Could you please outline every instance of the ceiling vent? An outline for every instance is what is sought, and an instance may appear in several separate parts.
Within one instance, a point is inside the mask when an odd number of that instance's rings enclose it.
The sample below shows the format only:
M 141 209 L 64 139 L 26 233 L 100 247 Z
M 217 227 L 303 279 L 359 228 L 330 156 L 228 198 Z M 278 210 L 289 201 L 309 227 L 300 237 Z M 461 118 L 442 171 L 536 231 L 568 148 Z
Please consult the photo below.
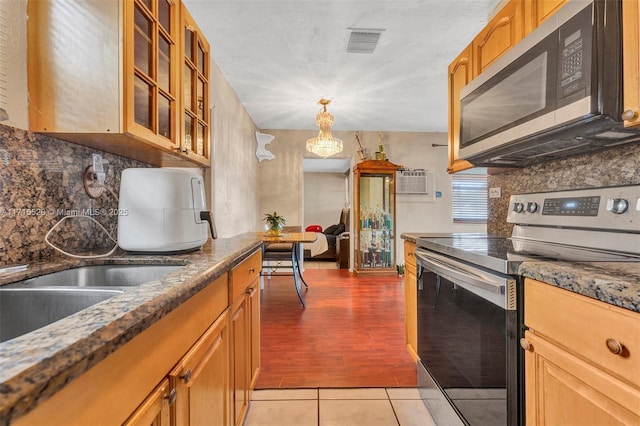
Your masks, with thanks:
M 378 43 L 381 33 L 385 30 L 381 29 L 365 29 L 349 28 L 350 34 L 347 46 L 347 52 L 352 53 L 366 53 L 370 54 L 373 53 Z

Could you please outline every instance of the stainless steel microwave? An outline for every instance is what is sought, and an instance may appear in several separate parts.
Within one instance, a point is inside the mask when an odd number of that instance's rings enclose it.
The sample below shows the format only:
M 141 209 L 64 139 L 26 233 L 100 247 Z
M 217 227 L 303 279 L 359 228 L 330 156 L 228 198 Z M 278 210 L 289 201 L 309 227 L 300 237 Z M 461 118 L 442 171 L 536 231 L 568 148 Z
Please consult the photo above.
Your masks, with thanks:
M 622 65 L 621 0 L 572 0 L 461 90 L 460 157 L 477 166 L 523 166 L 596 150 L 615 145 L 640 140 L 640 131 L 625 128 L 621 119 L 623 82 Z

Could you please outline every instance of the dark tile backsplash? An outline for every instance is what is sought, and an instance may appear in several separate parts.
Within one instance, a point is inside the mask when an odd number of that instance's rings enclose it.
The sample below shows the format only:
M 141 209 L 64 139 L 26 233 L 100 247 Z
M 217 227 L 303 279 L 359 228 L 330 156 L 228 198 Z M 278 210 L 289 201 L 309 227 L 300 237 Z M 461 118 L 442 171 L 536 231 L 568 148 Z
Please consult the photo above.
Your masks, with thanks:
M 640 144 L 636 143 L 593 153 L 528 167 L 507 173 L 489 176 L 489 187 L 502 187 L 502 198 L 489 200 L 489 219 L 487 231 L 492 234 L 503 236 L 511 236 L 512 226 L 506 223 L 510 194 L 512 194 L 610 186 L 636 184 L 640 184 Z
M 111 209 L 117 209 L 118 203 L 115 197 L 106 190 L 98 199 L 92 200 L 84 190 L 82 179 L 84 169 L 92 163 L 92 153 L 102 154 L 106 177 L 105 184 L 117 194 L 119 190 L 121 172 L 126 168 L 137 167 L 153 167 L 147 164 L 35 133 L 0 125 L 0 265 L 9 265 L 50 258 L 56 253 L 44 241 L 46 233 L 64 216 L 80 213 L 89 213 L 107 229 L 116 239 L 117 217 Z M 97 225 L 84 218 L 67 219 L 52 233 L 50 240 L 67 251 L 77 253 L 95 249 L 97 253 L 107 251 L 113 244 Z

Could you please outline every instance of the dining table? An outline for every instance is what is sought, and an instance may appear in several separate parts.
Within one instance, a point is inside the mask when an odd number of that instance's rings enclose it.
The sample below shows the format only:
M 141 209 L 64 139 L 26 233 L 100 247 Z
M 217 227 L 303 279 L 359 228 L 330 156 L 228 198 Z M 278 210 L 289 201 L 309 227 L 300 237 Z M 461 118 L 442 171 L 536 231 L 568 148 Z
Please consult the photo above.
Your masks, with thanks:
M 303 306 L 306 307 L 304 299 L 301 290 L 301 281 L 307 290 L 309 287 L 304 278 L 300 262 L 302 255 L 302 243 L 311 243 L 316 240 L 317 236 L 315 232 L 282 232 L 278 234 L 274 234 L 266 232 L 258 232 L 263 242 L 263 260 L 269 260 L 267 254 L 269 245 L 282 243 L 287 244 L 291 244 L 291 251 L 290 256 L 292 273 L 297 294 Z M 264 266 L 261 275 L 264 276 Z M 281 252 L 282 255 L 287 252 Z

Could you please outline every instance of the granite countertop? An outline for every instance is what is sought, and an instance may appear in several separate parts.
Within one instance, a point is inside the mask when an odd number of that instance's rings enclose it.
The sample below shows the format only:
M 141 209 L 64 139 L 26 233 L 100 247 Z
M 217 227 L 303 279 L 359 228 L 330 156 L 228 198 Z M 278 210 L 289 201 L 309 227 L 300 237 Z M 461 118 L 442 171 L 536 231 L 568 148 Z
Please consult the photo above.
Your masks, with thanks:
M 523 262 L 518 269 L 520 275 L 553 285 L 567 290 L 636 312 L 640 312 L 640 262 L 597 262 L 589 263 L 567 262 Z
M 64 258 L 57 258 L 47 262 L 32 263 L 25 271 L 0 274 L 0 285 L 48 273 L 85 265 L 110 264 L 171 264 L 184 266 L 160 279 L 146 283 L 40 329 L 0 344 L 0 425 L 8 424 L 16 418 L 26 413 L 61 389 L 69 382 L 83 373 L 163 317 L 207 285 L 245 259 L 263 243 L 254 233 L 247 233 L 232 238 L 209 240 L 202 249 L 191 253 L 178 255 L 131 255 L 123 252 L 119 255 L 87 261 Z

